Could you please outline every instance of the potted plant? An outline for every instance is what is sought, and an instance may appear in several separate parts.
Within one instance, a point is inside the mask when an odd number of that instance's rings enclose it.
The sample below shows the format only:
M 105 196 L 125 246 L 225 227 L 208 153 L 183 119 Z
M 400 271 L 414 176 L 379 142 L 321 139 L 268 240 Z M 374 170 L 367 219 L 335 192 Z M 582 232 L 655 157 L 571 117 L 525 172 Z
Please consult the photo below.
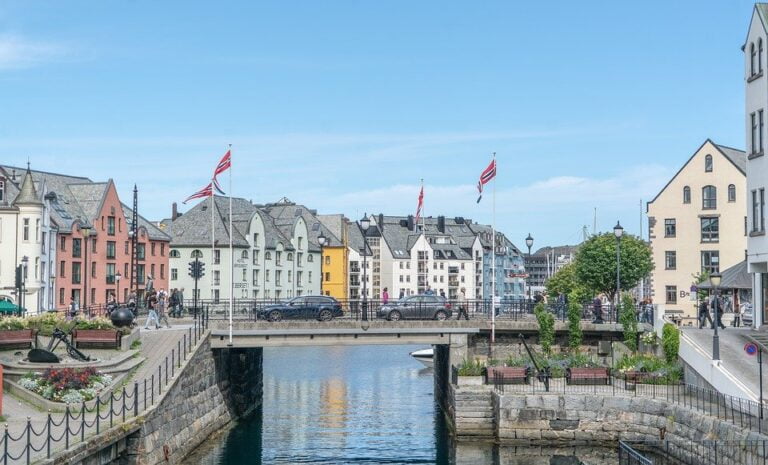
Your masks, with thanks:
M 466 386 L 473 385 L 471 386 L 483 385 L 484 378 L 486 367 L 480 360 L 475 360 L 473 361 L 465 359 L 458 368 L 458 378 L 457 385 L 462 386 Z

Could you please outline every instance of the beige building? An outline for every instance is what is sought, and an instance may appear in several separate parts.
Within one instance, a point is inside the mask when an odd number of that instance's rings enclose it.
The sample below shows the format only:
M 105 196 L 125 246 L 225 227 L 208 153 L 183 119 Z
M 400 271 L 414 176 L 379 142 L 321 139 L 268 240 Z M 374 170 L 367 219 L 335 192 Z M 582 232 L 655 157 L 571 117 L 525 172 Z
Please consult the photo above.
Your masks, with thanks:
M 715 144 L 708 139 L 682 167 L 652 201 L 647 206 L 650 238 L 655 268 L 652 273 L 653 302 L 665 304 L 666 311 L 679 313 L 686 317 L 696 317 L 695 294 L 691 292 L 694 276 L 702 272 L 720 272 L 744 260 L 747 242 L 746 231 L 746 157 L 743 151 Z

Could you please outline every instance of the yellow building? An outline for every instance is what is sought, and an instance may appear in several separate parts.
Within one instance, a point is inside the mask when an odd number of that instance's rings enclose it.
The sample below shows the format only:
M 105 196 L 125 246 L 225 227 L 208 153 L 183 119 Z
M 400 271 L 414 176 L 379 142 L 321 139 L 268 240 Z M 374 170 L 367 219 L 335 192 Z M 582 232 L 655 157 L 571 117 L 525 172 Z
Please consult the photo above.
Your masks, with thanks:
M 324 228 L 323 232 L 326 237 L 326 245 L 322 247 L 321 282 L 321 293 L 338 299 L 348 299 L 348 265 L 349 261 L 348 252 L 348 234 L 349 220 L 342 215 L 337 214 L 333 215 L 316 215 Z
M 681 168 L 656 197 L 647 205 L 650 239 L 654 264 L 652 275 L 653 299 L 655 303 L 664 304 L 667 313 L 675 313 L 692 321 L 696 315 L 696 292 L 692 292 L 695 276 L 701 273 L 720 272 L 745 260 L 747 203 L 746 199 L 745 152 L 716 144 L 708 139 Z

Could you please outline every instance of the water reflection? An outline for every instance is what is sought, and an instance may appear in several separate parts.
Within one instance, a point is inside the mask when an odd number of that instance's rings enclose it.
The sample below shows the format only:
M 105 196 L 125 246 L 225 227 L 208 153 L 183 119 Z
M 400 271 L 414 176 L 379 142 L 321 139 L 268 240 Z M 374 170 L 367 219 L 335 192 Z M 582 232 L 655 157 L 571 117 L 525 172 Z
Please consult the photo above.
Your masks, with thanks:
M 553 452 L 539 449 L 499 448 L 489 444 L 452 444 L 444 416 L 433 400 L 433 371 L 424 368 L 407 354 L 420 347 L 404 346 L 360 346 L 354 347 L 264 349 L 264 391 L 262 408 L 253 416 L 240 422 L 225 434 L 211 440 L 184 462 L 209 465 L 272 464 L 310 463 L 320 465 L 356 463 L 375 464 L 495 465 L 512 464 L 604 465 L 617 463 L 615 451 L 603 451 L 605 456 L 611 455 L 614 461 L 598 461 L 599 450 L 578 451 L 571 449 Z M 580 455 L 591 454 L 589 462 L 573 458 Z

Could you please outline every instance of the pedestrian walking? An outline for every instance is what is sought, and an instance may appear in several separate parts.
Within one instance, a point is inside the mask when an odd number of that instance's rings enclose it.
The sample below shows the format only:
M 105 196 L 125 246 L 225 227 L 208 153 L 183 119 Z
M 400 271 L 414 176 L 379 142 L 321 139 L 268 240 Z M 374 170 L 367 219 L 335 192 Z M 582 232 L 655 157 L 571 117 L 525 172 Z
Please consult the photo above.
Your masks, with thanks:
M 458 299 L 458 306 L 459 312 L 458 310 L 457 320 L 461 319 L 462 314 L 464 315 L 464 319 L 468 321 L 469 319 L 467 309 L 467 301 L 465 293 L 466 292 L 465 288 L 461 288 L 460 293 Z
M 741 325 L 741 310 L 738 305 L 734 305 L 734 310 L 733 308 L 734 313 L 734 317 L 733 324 L 734 327 L 740 327 Z
M 440 291 L 440 296 L 444 298 L 446 298 L 446 295 L 444 290 L 442 288 Z
M 711 328 L 715 328 L 713 322 L 709 313 L 708 303 L 707 299 L 703 299 L 699 306 L 699 310 L 698 314 L 699 320 L 699 329 L 703 329 L 707 320 L 708 320 L 710 324 Z
M 78 312 L 78 305 L 75 301 L 74 298 L 72 298 L 68 307 L 66 314 L 66 319 L 69 321 L 73 319 L 77 316 Z
M 167 328 L 170 329 L 171 327 L 166 313 L 166 309 L 165 300 L 166 302 L 165 292 L 162 290 L 160 291 L 161 296 L 158 300 L 157 313 L 157 321 L 160 325 L 164 322 Z
M 399 298 L 399 300 L 403 299 L 405 295 L 405 291 L 404 289 L 400 289 Z
M 593 310 L 594 318 L 593 323 L 598 324 L 603 324 L 602 311 L 602 302 L 601 295 L 597 295 L 593 301 Z
M 184 288 L 180 288 L 178 292 L 178 301 L 179 305 L 178 316 L 181 317 L 183 313 L 184 309 Z
M 144 329 L 149 329 L 149 325 L 151 321 L 154 321 L 155 329 L 160 329 L 158 316 L 156 312 L 157 297 L 155 292 L 151 292 L 148 296 L 146 300 L 148 312 L 148 316 L 145 325 Z
M 427 286 L 427 288 L 425 292 L 423 293 L 426 295 L 433 295 L 435 294 L 434 290 L 432 290 L 430 286 Z
M 381 298 L 382 304 L 383 305 L 387 304 L 389 300 L 388 288 L 386 286 L 383 290 Z
M 724 307 L 722 298 L 715 297 L 712 303 L 713 309 L 716 309 L 716 320 L 715 325 L 716 323 L 720 329 L 726 329 L 725 325 L 722 322 L 722 315 Z M 714 326 L 711 327 L 714 329 Z

